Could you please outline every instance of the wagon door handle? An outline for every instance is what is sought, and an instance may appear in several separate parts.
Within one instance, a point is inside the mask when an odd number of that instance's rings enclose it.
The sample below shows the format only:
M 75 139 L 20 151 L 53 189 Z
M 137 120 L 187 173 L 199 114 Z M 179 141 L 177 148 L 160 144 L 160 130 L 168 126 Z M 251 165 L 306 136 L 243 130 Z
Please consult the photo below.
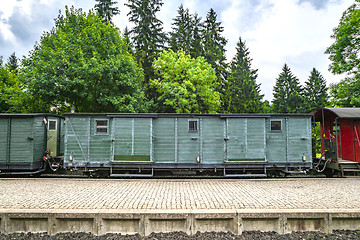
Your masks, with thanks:
M 199 138 L 195 137 L 191 137 L 191 140 L 197 140 Z

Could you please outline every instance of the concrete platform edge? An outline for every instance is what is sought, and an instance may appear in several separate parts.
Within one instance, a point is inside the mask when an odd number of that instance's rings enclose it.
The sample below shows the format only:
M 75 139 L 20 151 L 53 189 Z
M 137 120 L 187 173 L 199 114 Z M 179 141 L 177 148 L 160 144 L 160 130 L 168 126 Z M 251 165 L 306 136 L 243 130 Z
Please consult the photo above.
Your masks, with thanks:
M 0 209 L 0 232 L 5 234 L 17 232 L 46 232 L 52 235 L 61 232 L 90 232 L 96 235 L 102 235 L 107 233 L 138 234 L 146 236 L 153 232 L 162 232 L 183 231 L 190 235 L 200 232 L 211 231 L 229 231 L 239 235 L 244 231 L 274 231 L 282 234 L 294 231 L 318 231 L 329 233 L 336 229 L 356 230 L 360 229 L 360 208 L 358 209 L 237 209 L 225 209 L 207 210 L 197 209 L 141 210 L 127 209 L 111 210 L 103 209 L 99 210 L 89 209 Z

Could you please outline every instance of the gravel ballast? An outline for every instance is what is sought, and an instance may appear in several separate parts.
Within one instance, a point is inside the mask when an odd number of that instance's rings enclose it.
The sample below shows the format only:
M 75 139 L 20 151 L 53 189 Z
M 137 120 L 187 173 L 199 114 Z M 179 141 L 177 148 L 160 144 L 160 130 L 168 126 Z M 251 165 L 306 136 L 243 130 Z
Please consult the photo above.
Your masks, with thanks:
M 226 240 L 243 240 L 247 239 L 254 240 L 271 240 L 275 239 L 282 240 L 307 240 L 324 239 L 328 240 L 353 239 L 360 239 L 360 230 L 355 231 L 337 230 L 330 234 L 327 234 L 319 232 L 295 232 L 281 235 L 275 232 L 264 232 L 256 231 L 244 232 L 240 235 L 235 235 L 229 232 L 209 232 L 201 233 L 199 232 L 194 235 L 190 236 L 183 232 L 161 233 L 153 233 L 145 237 L 138 235 L 131 235 L 109 234 L 98 236 L 87 233 L 60 233 L 50 236 L 45 233 L 17 233 L 5 235 L 6 234 L 0 234 L 0 240 L 67 240 L 108 240 L 188 240 L 209 240 L 213 239 Z

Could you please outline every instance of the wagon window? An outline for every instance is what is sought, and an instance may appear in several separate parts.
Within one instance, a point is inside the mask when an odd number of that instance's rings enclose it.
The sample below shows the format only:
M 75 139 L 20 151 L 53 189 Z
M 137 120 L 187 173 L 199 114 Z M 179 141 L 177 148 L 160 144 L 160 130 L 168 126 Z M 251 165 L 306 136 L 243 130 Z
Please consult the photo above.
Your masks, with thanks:
M 56 127 L 57 123 L 56 125 L 57 121 L 55 120 L 49 120 L 48 126 L 49 130 L 50 130 L 56 131 Z
M 340 125 L 336 125 L 334 122 L 333 127 L 333 134 L 332 132 L 333 136 L 337 136 L 340 135 Z
M 273 121 L 272 119 L 271 124 L 271 131 L 274 132 L 280 132 L 282 130 L 281 121 L 279 120 L 275 120 Z
M 189 120 L 189 132 L 194 132 L 198 131 L 198 121 L 196 120 Z
M 95 120 L 96 124 L 96 129 L 95 133 L 98 134 L 106 134 L 104 135 L 108 134 L 108 120 Z

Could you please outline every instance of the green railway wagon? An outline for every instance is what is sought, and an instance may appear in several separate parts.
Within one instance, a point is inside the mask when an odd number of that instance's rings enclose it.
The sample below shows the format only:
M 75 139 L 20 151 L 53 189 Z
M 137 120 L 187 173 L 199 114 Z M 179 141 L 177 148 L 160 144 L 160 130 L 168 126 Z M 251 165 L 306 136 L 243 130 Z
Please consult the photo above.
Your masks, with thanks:
M 284 175 L 296 172 L 304 172 L 312 167 L 311 128 L 311 116 L 305 114 L 299 115 L 291 114 L 111 114 L 107 113 L 99 114 L 73 113 L 64 115 L 65 119 L 65 144 L 64 167 L 68 169 L 80 169 L 89 175 L 102 174 L 117 177 L 123 176 L 150 177 L 156 174 L 189 175 L 209 174 L 230 177 L 265 176 L 274 175 Z
M 43 114 L 0 114 L 0 175 L 15 174 L 38 174 L 44 171 L 45 167 L 45 163 L 43 159 L 46 150 L 49 150 L 53 154 L 59 154 L 64 151 L 64 145 L 61 139 L 64 133 L 60 131 L 61 126 L 64 122 L 63 118 L 57 115 Z

